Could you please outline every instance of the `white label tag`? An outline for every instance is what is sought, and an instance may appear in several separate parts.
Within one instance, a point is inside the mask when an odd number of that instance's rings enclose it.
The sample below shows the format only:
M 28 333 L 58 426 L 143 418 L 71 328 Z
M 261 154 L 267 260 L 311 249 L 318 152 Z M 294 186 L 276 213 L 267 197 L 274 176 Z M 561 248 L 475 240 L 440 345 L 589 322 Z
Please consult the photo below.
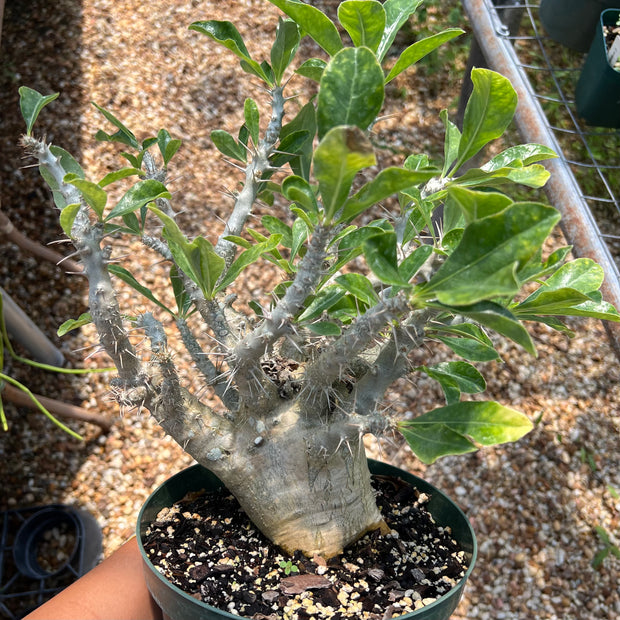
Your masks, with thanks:
M 608 53 L 608 60 L 610 65 L 615 68 L 620 58 L 620 35 L 617 35 Z

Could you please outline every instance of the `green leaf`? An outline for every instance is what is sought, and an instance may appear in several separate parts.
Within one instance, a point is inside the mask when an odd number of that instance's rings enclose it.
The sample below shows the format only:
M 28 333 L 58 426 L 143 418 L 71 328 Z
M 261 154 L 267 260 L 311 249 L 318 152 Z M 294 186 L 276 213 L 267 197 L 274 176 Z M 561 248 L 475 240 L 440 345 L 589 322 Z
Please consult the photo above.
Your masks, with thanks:
M 318 99 L 317 115 L 319 138 L 323 138 L 331 128 L 341 125 L 354 125 L 365 131 L 375 119 L 381 109 L 384 98 L 384 77 L 381 67 L 372 51 L 366 48 L 345 48 L 336 54 L 328 64 L 321 78 Z
M 427 375 L 436 380 L 442 385 L 454 386 L 458 388 L 460 392 L 471 394 L 480 393 L 486 389 L 486 383 L 484 378 L 476 368 L 467 362 L 459 361 L 438 363 L 432 366 L 422 366 L 418 369 L 426 373 Z
M 154 296 L 150 289 L 138 282 L 136 278 L 126 269 L 118 265 L 112 264 L 108 266 L 108 271 L 126 283 L 162 309 L 174 316 L 174 313 L 164 304 Z
M 77 329 L 92 322 L 92 318 L 91 314 L 87 312 L 80 315 L 78 319 L 71 319 L 67 320 L 60 325 L 57 331 L 57 335 L 61 337 L 65 335 L 69 332 L 73 330 Z
M 256 147 L 259 143 L 259 133 L 260 129 L 259 125 L 260 119 L 259 109 L 255 101 L 250 98 L 246 98 L 244 105 L 244 111 L 245 123 L 248 129 L 253 142 Z M 243 148 L 238 146 L 237 148 Z M 212 138 L 213 140 L 213 133 Z
M 465 217 L 465 221 L 467 224 L 485 217 L 499 213 L 513 203 L 512 199 L 504 194 L 496 192 L 488 192 L 472 190 L 456 185 L 448 187 L 448 195 L 460 208 Z
M 305 211 L 309 212 L 318 213 L 318 206 L 314 192 L 309 183 L 301 177 L 293 175 L 283 180 L 282 187 L 282 194 L 289 200 L 295 202 L 301 206 Z
M 65 178 L 65 182 L 69 183 L 77 188 L 88 205 L 92 207 L 101 222 L 108 197 L 107 192 L 101 188 L 98 184 L 82 179 L 77 178 L 69 179 Z
M 46 96 L 42 95 L 35 90 L 25 86 L 21 86 L 18 91 L 20 98 L 20 108 L 22 116 L 26 124 L 26 134 L 30 136 L 34 125 L 41 110 L 48 104 L 56 99 L 60 93 L 56 93 Z
M 350 36 L 355 46 L 364 46 L 376 52 L 382 38 L 385 27 L 386 14 L 382 4 L 375 0 L 346 0 L 338 6 L 338 19 Z
M 318 182 L 326 220 L 331 221 L 347 199 L 354 177 L 359 171 L 376 163 L 375 157 L 371 143 L 357 127 L 345 126 L 339 126 L 331 129 L 320 142 L 315 150 L 313 162 L 314 166 L 314 174 Z
M 321 289 L 316 295 L 309 305 L 299 317 L 298 321 L 311 321 L 319 317 L 328 310 L 344 296 L 346 292 L 340 285 L 332 284 Z
M 181 277 L 180 276 L 177 266 L 173 263 L 170 267 L 169 275 L 172 289 L 174 294 L 179 316 L 186 317 L 190 314 L 192 303 L 191 299 L 187 293 Z
M 60 213 L 59 220 L 61 227 L 67 236 L 72 237 L 71 233 L 74 221 L 81 207 L 81 203 L 73 203 L 75 204 L 68 205 L 63 208 Z
M 502 186 L 509 182 L 521 184 L 533 188 L 538 188 L 543 187 L 549 178 L 550 174 L 545 167 L 539 164 L 535 164 L 525 167 L 506 167 L 493 170 L 485 170 L 481 168 L 473 168 L 468 170 L 463 174 L 453 180 L 450 184 L 455 184 L 461 186 L 474 186 L 497 187 Z
M 131 176 L 138 175 L 139 176 L 143 174 L 142 170 L 132 167 L 127 167 L 119 170 L 108 173 L 103 178 L 98 184 L 101 189 L 113 183 L 128 177 Z
M 299 28 L 295 22 L 288 20 L 284 20 L 280 19 L 277 27 L 275 40 L 271 50 L 271 64 L 274 74 L 276 83 L 280 84 L 285 71 L 293 59 L 299 46 L 300 38 Z
M 380 171 L 373 180 L 362 186 L 360 190 L 346 201 L 339 222 L 350 221 L 365 210 L 390 196 L 417 184 L 424 183 L 438 175 L 438 170 L 412 171 L 396 167 L 389 167 Z
M 320 321 L 314 323 L 308 324 L 306 327 L 311 331 L 318 335 L 322 336 L 333 337 L 337 337 L 341 335 L 342 331 L 340 327 L 337 324 L 330 321 Z
M 213 143 L 220 152 L 226 156 L 240 161 L 244 163 L 246 162 L 246 149 L 236 141 L 231 134 L 224 130 L 215 130 L 211 132 L 210 136 Z
M 371 283 L 365 275 L 354 273 L 349 273 L 336 277 L 335 281 L 347 291 L 367 306 L 371 306 L 378 302 L 379 298 Z
M 471 319 L 477 323 L 491 329 L 515 342 L 521 346 L 532 355 L 536 355 L 536 351 L 534 345 L 528 332 L 518 319 L 509 311 L 503 307 L 493 302 L 481 302 L 473 305 L 450 309 L 453 313 L 461 315 Z
M 318 58 L 311 58 L 306 61 L 295 70 L 295 73 L 308 78 L 319 83 L 328 62 Z
M 164 166 L 167 167 L 170 161 L 182 144 L 182 141 L 178 139 L 172 139 L 168 131 L 162 128 L 158 133 L 156 141 L 160 152 L 164 162 Z
M 281 235 L 273 235 L 266 241 L 255 245 L 241 253 L 229 268 L 215 290 L 216 293 L 222 291 L 233 282 L 245 268 L 258 260 L 263 254 L 268 253 L 275 249 L 279 244 L 281 240 Z
M 557 154 L 550 148 L 540 144 L 528 143 L 530 144 L 517 145 L 509 147 L 495 156 L 486 164 L 481 169 L 491 171 L 508 167 L 519 167 L 528 166 L 542 160 L 557 158 Z
M 409 67 L 417 62 L 422 58 L 427 55 L 446 42 L 464 33 L 463 29 L 448 29 L 415 42 L 403 51 L 385 79 L 385 83 L 389 82 Z
M 343 46 L 340 36 L 336 27 L 332 21 L 323 13 L 318 9 L 310 5 L 302 3 L 297 0 L 268 0 L 297 23 L 304 34 L 308 35 L 323 49 L 331 56 L 337 53 Z
M 298 156 L 290 161 L 290 166 L 294 174 L 298 175 L 307 180 L 310 178 L 310 170 L 313 153 L 313 143 L 316 132 L 316 112 L 313 102 L 309 102 L 301 108 L 297 114 L 290 122 L 283 126 L 280 135 L 281 142 L 287 140 L 290 135 L 301 131 L 308 132 L 308 137 L 302 148 L 296 148 Z
M 383 5 L 386 16 L 385 28 L 377 51 L 377 58 L 382 61 L 390 48 L 399 30 L 409 18 L 416 10 L 423 0 L 386 0 Z
M 471 75 L 473 90 L 465 110 L 462 135 L 459 147 L 459 154 L 455 170 L 459 168 L 476 154 L 491 141 L 501 136 L 512 120 L 516 109 L 517 101 L 517 95 L 509 80 L 501 75 L 487 69 L 473 68 Z
M 511 308 L 511 310 L 518 318 L 522 315 L 566 315 L 570 316 L 573 307 L 582 303 L 591 301 L 588 296 L 572 288 L 564 288 L 556 290 L 552 290 L 547 289 L 543 286 L 539 290 L 535 298 L 527 300 Z
M 603 283 L 605 275 L 603 268 L 591 259 L 585 258 L 578 258 L 562 266 L 551 276 L 545 282 L 545 286 L 539 290 L 558 290 L 564 288 L 571 288 L 585 294 L 589 294 L 599 289 Z M 534 293 L 529 299 L 536 296 Z
M 281 243 L 284 247 L 291 248 L 292 244 L 292 228 L 276 217 L 269 215 L 264 215 L 261 219 L 261 223 L 270 234 L 279 234 L 282 238 Z
M 432 254 L 434 248 L 429 244 L 425 244 L 417 248 L 401 262 L 398 268 L 401 277 L 408 282 L 412 279 Z
M 441 303 L 454 306 L 472 304 L 482 300 L 505 295 L 513 296 L 520 290 L 520 283 L 516 277 L 517 271 L 536 253 L 560 218 L 560 214 L 553 208 L 539 203 L 514 203 L 501 212 L 473 222 L 465 229 L 461 242 L 427 284 L 424 292 L 433 292 Z
M 429 464 L 443 456 L 455 454 L 462 454 L 476 450 L 476 444 L 489 446 L 516 441 L 532 430 L 533 424 L 524 414 L 491 401 L 468 401 L 456 403 L 436 409 L 411 420 L 400 422 L 398 428 L 418 457 L 425 463 Z
M 97 104 L 93 102 L 94 107 L 112 124 L 119 130 L 114 134 L 108 134 L 100 130 L 95 136 L 97 140 L 105 141 L 119 142 L 140 151 L 140 145 L 135 136 L 118 118 L 110 112 Z
M 293 223 L 292 230 L 291 257 L 291 263 L 299 253 L 303 245 L 310 235 L 310 230 L 305 220 L 301 218 L 297 218 Z
M 541 252 L 538 252 L 519 272 L 519 277 L 522 282 L 527 282 L 540 279 L 556 271 L 564 262 L 571 250 L 571 246 L 565 246 L 553 251 L 548 257 L 544 263 L 541 262 Z
M 265 72 L 261 65 L 252 59 L 239 32 L 233 23 L 229 21 L 207 20 L 209 21 L 198 21 L 191 24 L 189 29 L 203 34 L 214 40 L 228 49 L 241 59 L 241 65 L 244 70 L 256 75 L 268 83 L 270 82 L 269 76 Z
M 363 252 L 369 267 L 376 276 L 384 283 L 389 285 L 408 286 L 408 282 L 401 275 L 398 269 L 397 256 L 397 235 L 393 232 L 386 232 L 369 238 L 363 244 Z
M 128 190 L 106 217 L 104 221 L 108 221 L 116 217 L 131 213 L 152 202 L 159 198 L 171 199 L 171 195 L 166 188 L 164 184 L 153 179 L 139 181 Z
M 447 110 L 443 109 L 440 113 L 440 117 L 445 127 L 444 148 L 444 163 L 442 175 L 445 176 L 454 162 L 457 158 L 461 137 L 461 133 L 457 126 L 449 120 Z
M 199 236 L 187 246 L 185 252 L 188 260 L 192 267 L 192 272 L 198 276 L 198 284 L 207 299 L 211 299 L 217 282 L 225 267 L 225 260 L 216 253 L 214 247 L 207 239 Z
M 462 357 L 471 361 L 484 362 L 501 359 L 499 355 L 492 345 L 483 343 L 478 339 L 467 336 L 457 337 L 449 336 L 435 335 L 433 336 L 449 347 L 453 352 Z

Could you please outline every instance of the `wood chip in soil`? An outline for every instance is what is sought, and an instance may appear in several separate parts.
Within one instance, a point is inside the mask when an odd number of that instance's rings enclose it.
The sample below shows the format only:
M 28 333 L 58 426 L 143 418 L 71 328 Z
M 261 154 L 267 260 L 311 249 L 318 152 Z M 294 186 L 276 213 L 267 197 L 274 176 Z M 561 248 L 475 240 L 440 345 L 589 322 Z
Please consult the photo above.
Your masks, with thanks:
M 311 560 L 298 553 L 291 557 L 269 542 L 251 523 L 234 498 L 226 489 L 190 495 L 171 507 L 162 509 L 148 529 L 143 543 L 148 555 L 158 570 L 178 587 L 205 603 L 243 617 L 297 620 L 333 618 L 385 619 L 412 612 L 433 602 L 457 584 L 466 572 L 470 558 L 452 538 L 449 528 L 438 527 L 425 507 L 430 498 L 399 479 L 374 476 L 373 481 L 379 507 L 392 532 L 386 537 L 374 531 L 347 548 L 341 556 L 327 560 L 316 556 Z

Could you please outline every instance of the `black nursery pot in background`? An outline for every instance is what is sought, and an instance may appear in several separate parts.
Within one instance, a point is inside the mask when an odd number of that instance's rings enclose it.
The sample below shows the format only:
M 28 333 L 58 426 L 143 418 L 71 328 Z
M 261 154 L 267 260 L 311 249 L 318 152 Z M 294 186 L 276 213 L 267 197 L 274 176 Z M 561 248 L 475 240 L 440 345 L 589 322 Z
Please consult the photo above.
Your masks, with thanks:
M 603 30 L 603 26 L 612 26 L 616 24 L 620 11 L 619 7 L 603 11 L 599 19 L 596 32 L 589 52 L 585 62 L 576 88 L 575 99 L 578 114 L 590 125 L 602 127 L 615 128 L 620 127 L 620 72 L 616 71 L 610 64 L 607 57 L 607 47 Z
M 539 9 L 540 18 L 544 28 L 549 37 L 569 48 L 584 53 L 589 50 L 601 12 L 606 9 L 618 7 L 618 0 L 542 0 Z
M 198 600 L 168 581 L 151 563 L 143 546 L 143 541 L 148 527 L 162 509 L 171 506 L 189 493 L 202 490 L 211 491 L 221 488 L 222 484 L 218 478 L 198 464 L 180 472 L 165 482 L 152 493 L 140 511 L 137 527 L 137 537 L 144 564 L 145 578 L 149 591 L 164 613 L 164 617 L 176 620 L 219 620 L 223 618 L 235 619 L 240 617 Z M 477 556 L 477 543 L 471 524 L 456 504 L 440 491 L 425 481 L 403 470 L 377 461 L 369 460 L 369 467 L 372 474 L 397 477 L 411 484 L 421 492 L 431 496 L 426 507 L 438 525 L 450 528 L 452 536 L 469 558 L 469 565 L 464 576 L 449 592 L 425 607 L 411 613 L 399 616 L 399 620 L 448 620 L 461 599 L 466 581 L 472 570 Z

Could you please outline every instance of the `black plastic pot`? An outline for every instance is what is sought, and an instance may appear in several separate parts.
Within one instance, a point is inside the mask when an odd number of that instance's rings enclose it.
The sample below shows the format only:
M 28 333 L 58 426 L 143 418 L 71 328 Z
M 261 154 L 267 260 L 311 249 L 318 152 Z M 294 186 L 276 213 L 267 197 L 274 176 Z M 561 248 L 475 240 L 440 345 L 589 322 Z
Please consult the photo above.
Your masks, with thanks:
M 603 32 L 603 26 L 614 25 L 618 19 L 620 9 L 614 8 L 603 11 L 599 18 L 594 39 L 580 75 L 575 94 L 576 107 L 579 115 L 590 125 L 602 127 L 616 128 L 620 127 L 620 72 L 616 71 L 609 63 L 607 57 L 607 49 Z M 615 1 L 620 5 L 620 0 Z
M 542 0 L 539 9 L 540 19 L 548 36 L 569 48 L 585 53 L 589 50 L 596 29 L 600 14 L 603 10 L 617 6 L 619 0 Z
M 195 465 L 173 476 L 154 491 L 141 509 L 138 520 L 137 535 L 140 550 L 144 561 L 145 577 L 148 588 L 153 597 L 164 612 L 164 617 L 176 620 L 214 620 L 224 618 L 238 619 L 240 617 L 199 601 L 170 583 L 151 563 L 142 545 L 142 540 L 149 523 L 153 521 L 160 510 L 183 498 L 189 491 L 213 490 L 223 485 L 218 478 L 199 465 Z M 375 474 L 395 476 L 409 482 L 419 490 L 432 496 L 427 508 L 440 526 L 450 527 L 454 538 L 471 558 L 468 569 L 460 582 L 445 595 L 433 603 L 421 609 L 406 615 L 399 616 L 399 620 L 448 620 L 460 601 L 466 581 L 472 570 L 477 556 L 477 545 L 475 535 L 468 520 L 459 507 L 440 491 L 425 481 L 401 469 L 369 459 L 370 471 Z

